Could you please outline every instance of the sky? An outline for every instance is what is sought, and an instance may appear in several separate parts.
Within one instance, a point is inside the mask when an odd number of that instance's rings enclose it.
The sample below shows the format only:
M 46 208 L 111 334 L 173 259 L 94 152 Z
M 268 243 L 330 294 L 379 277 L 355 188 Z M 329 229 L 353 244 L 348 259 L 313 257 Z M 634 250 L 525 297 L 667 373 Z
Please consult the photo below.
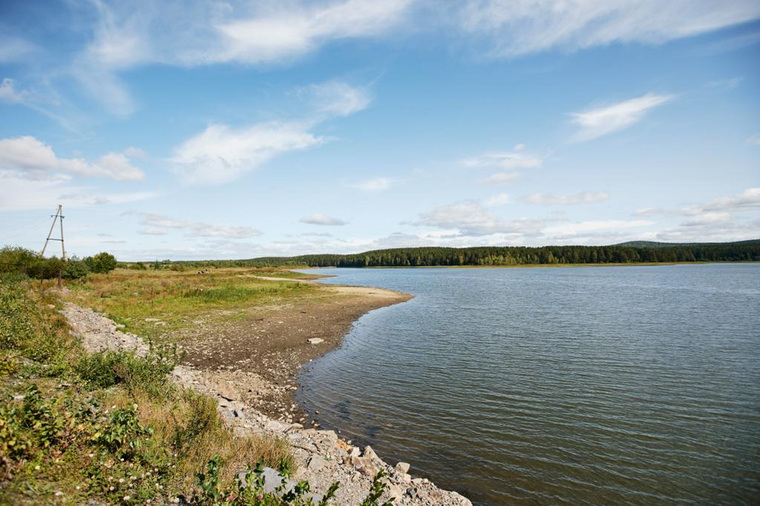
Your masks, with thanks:
M 56 206 L 63 205 L 67 254 L 81 257 L 107 250 L 123 261 L 214 259 L 357 252 L 388 247 L 512 245 L 602 245 L 634 240 L 680 242 L 760 239 L 760 3 L 755 0 L 446 0 L 209 1 L 3 0 L 0 4 L 0 244 L 42 249 Z M 61 255 L 58 242 L 47 252 Z

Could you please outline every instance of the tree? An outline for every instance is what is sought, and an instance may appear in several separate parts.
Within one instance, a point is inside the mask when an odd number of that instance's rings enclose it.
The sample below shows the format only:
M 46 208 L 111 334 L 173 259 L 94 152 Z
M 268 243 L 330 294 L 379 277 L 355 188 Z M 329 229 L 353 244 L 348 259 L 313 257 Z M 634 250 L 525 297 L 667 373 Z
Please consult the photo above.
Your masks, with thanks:
M 84 261 L 92 273 L 107 273 L 115 269 L 117 264 L 116 258 L 112 255 L 106 252 L 101 252 L 91 257 L 87 257 Z

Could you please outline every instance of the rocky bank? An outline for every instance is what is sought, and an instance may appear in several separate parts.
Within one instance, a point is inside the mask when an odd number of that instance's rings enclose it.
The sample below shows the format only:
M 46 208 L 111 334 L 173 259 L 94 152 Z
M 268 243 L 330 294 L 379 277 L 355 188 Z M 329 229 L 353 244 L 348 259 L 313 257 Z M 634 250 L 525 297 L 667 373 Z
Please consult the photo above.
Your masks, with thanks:
M 396 505 L 422 506 L 445 505 L 471 506 L 471 502 L 458 493 L 442 490 L 426 479 L 412 477 L 409 464 L 399 463 L 392 465 L 385 462 L 368 446 L 360 448 L 340 439 L 334 431 L 306 428 L 299 424 L 272 418 L 258 408 L 269 399 L 292 399 L 293 384 L 287 382 L 275 384 L 255 372 L 232 369 L 203 369 L 185 364 L 176 367 L 170 375 L 177 384 L 211 396 L 218 400 L 218 411 L 237 434 L 267 434 L 285 439 L 290 446 L 298 467 L 293 479 L 308 480 L 314 493 L 318 495 L 325 492 L 334 481 L 340 484 L 335 498 L 338 505 L 358 505 L 369 491 L 373 476 L 382 468 L 387 474 L 385 481 L 387 487 L 384 500 L 392 499 Z M 129 350 L 141 355 L 147 353 L 148 347 L 139 336 L 121 331 L 119 325 L 102 315 L 69 303 L 62 311 L 88 351 L 93 352 L 108 350 Z

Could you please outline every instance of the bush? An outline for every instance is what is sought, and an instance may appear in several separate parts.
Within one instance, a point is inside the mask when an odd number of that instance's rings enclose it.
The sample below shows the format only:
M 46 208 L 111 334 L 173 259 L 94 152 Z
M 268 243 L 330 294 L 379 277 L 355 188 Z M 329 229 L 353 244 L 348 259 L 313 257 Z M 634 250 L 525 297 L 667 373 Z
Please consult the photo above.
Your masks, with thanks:
M 114 256 L 106 252 L 102 252 L 90 257 L 85 258 L 84 261 L 91 272 L 98 273 L 107 273 L 115 269 L 117 265 L 117 261 Z
M 78 260 L 68 260 L 64 265 L 62 275 L 63 278 L 72 280 L 75 279 L 82 279 L 86 278 L 87 274 L 89 273 L 89 269 L 84 261 Z

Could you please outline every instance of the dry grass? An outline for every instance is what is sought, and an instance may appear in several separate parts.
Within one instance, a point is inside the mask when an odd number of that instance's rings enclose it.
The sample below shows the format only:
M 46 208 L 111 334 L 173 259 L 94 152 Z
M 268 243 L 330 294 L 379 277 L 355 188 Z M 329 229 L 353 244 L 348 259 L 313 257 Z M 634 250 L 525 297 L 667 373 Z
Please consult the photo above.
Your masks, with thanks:
M 171 448 L 174 453 L 170 457 L 175 464 L 174 479 L 170 486 L 173 490 L 190 491 L 196 484 L 195 474 L 214 456 L 219 456 L 221 462 L 220 477 L 222 482 L 232 483 L 236 473 L 250 464 L 262 459 L 265 464 L 275 468 L 285 465 L 292 470 L 294 461 L 286 442 L 279 438 L 260 435 L 235 435 L 232 429 L 225 425 L 217 411 L 217 403 L 213 398 L 185 389 L 175 388 L 167 398 L 160 400 L 144 392 L 136 392 L 130 395 L 124 389 L 111 392 L 103 402 L 108 405 L 124 408 L 137 403 L 140 422 L 153 431 L 152 442 L 158 450 Z

